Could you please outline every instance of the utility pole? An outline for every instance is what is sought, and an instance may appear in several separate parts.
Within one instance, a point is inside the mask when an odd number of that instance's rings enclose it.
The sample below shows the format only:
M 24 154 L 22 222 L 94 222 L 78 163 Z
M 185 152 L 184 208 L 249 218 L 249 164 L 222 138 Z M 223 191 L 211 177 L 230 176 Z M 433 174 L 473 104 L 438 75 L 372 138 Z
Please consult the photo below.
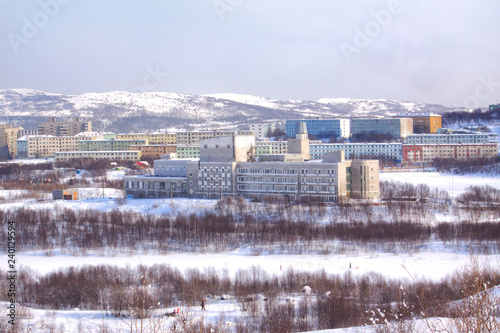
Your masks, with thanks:
M 172 184 L 170 184 L 170 188 L 171 200 L 171 206 L 173 206 L 173 189 Z

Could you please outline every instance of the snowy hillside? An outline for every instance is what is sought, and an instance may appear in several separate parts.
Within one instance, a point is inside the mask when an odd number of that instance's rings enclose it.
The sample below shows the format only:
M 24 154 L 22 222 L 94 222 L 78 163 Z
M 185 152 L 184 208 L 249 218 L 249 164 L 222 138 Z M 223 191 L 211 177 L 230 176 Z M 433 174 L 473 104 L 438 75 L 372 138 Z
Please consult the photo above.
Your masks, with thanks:
M 330 99 L 322 99 L 317 101 L 278 100 L 255 96 L 236 94 L 216 94 L 199 96 L 164 92 L 149 92 L 135 93 L 119 91 L 104 93 L 89 93 L 78 95 L 64 95 L 26 89 L 11 89 L 9 90 L 0 90 L 0 121 L 14 122 L 26 128 L 37 128 L 37 121 L 45 121 L 49 117 L 69 118 L 79 116 L 92 120 L 95 130 L 107 130 L 119 132 L 130 131 L 140 131 L 177 126 L 195 129 L 226 128 L 247 128 L 249 122 L 262 121 L 279 121 L 296 118 L 379 115 L 386 116 L 411 112 L 429 112 L 440 113 L 461 110 L 461 108 L 410 102 L 340 98 Z

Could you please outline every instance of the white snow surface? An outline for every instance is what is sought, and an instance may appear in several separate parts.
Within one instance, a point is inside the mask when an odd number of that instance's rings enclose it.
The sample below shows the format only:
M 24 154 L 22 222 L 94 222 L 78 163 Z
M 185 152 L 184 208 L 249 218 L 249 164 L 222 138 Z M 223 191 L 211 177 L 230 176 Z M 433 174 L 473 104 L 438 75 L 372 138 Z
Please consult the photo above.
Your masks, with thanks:
M 359 253 L 332 253 L 328 255 L 267 255 L 253 256 L 248 248 L 244 247 L 227 253 L 174 253 L 165 255 L 151 252 L 134 255 L 102 255 L 90 252 L 85 256 L 74 256 L 70 253 L 64 253 L 59 249 L 54 249 L 50 254 L 44 251 L 16 253 L 19 266 L 28 267 L 42 274 L 66 267 L 75 266 L 109 264 L 121 267 L 162 263 L 169 264 L 183 271 L 189 268 L 197 268 L 202 270 L 206 267 L 214 267 L 221 272 L 226 268 L 233 277 L 237 269 L 243 269 L 258 265 L 271 275 L 279 275 L 288 269 L 314 271 L 324 269 L 327 273 L 343 274 L 350 270 L 353 275 L 377 272 L 388 277 L 410 279 L 410 275 L 419 278 L 438 280 L 456 271 L 470 262 L 469 252 L 457 252 L 437 241 L 431 242 L 417 253 L 411 254 L 405 253 L 365 252 L 360 250 Z M 76 209 L 96 209 L 105 211 L 113 209 L 128 210 L 145 213 L 174 215 L 180 212 L 196 212 L 201 210 L 214 208 L 217 200 L 169 199 L 126 199 L 124 205 L 114 198 L 101 198 L 81 201 L 62 201 L 50 203 L 35 203 L 29 207 L 38 208 L 62 209 L 66 207 Z M 442 174 L 435 172 L 385 172 L 380 174 L 380 179 L 416 184 L 425 183 L 432 189 L 436 188 L 446 191 L 455 196 L 471 185 L 489 185 L 500 189 L 500 176 L 488 177 L 481 175 L 462 175 Z M 77 332 L 79 323 L 92 331 L 97 331 L 100 325 L 104 324 L 113 329 L 126 330 L 127 324 L 120 319 L 104 316 L 102 312 L 94 311 L 80 311 L 75 309 L 71 311 L 55 311 L 55 321 L 65 326 L 66 332 Z M 224 313 L 224 324 L 229 325 L 244 316 L 237 301 L 212 300 L 207 303 L 206 322 L 219 323 L 221 314 Z M 332 333 L 361 332 L 375 332 L 375 327 L 363 327 L 320 331 Z M 44 310 L 33 310 L 33 325 L 51 317 Z M 500 262 L 500 254 L 480 256 L 494 265 Z M 199 318 L 202 314 L 198 306 L 181 309 Z M 0 204 L 0 210 L 23 206 L 23 202 L 7 204 Z M 115 177 L 119 179 L 124 173 L 117 171 Z M 5 251 L 0 259 L 6 262 Z M 447 218 L 438 214 L 437 220 Z M 165 312 L 170 312 L 174 309 L 164 308 Z M 174 319 L 168 318 L 170 324 Z M 3 196 L 9 194 L 2 191 Z
M 380 180 L 395 181 L 395 182 L 410 183 L 414 185 L 423 184 L 427 184 L 431 189 L 436 188 L 446 191 L 453 197 L 454 197 L 464 192 L 467 187 L 474 185 L 489 185 L 498 189 L 500 189 L 500 176 L 490 176 L 479 173 L 463 175 L 449 173 L 427 172 L 382 172 L 380 175 Z

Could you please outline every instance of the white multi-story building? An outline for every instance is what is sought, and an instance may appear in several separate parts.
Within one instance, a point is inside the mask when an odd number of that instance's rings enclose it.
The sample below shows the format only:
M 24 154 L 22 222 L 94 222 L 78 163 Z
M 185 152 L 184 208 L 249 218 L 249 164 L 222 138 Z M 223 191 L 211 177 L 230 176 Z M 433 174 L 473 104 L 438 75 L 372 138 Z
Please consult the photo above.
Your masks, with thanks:
M 259 122 L 261 123 L 254 123 L 250 124 L 249 129 L 249 130 L 254 132 L 256 139 L 261 139 L 266 138 L 269 131 L 272 132 L 276 129 L 276 124 L 272 123 Z

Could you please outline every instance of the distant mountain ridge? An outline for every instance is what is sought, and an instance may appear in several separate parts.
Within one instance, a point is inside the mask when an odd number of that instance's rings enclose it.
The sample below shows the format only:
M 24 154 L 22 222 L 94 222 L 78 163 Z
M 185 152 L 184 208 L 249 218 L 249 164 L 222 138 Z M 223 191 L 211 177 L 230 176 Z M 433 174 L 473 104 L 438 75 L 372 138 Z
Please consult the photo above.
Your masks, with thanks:
M 390 116 L 402 113 L 443 113 L 455 111 L 464 111 L 464 108 L 412 102 L 376 99 L 325 98 L 317 101 L 279 100 L 249 95 L 233 94 L 192 95 L 163 92 L 149 92 L 135 93 L 118 91 L 106 93 L 89 93 L 78 95 L 65 95 L 27 89 L 0 89 L 0 121 L 18 124 L 26 128 L 36 128 L 39 121 L 46 121 L 48 117 L 56 117 L 66 119 L 79 116 L 92 121 L 94 130 L 120 132 L 142 131 L 173 127 L 193 129 L 236 128 L 247 128 L 249 122 L 268 121 L 282 121 L 289 119 L 317 117 L 376 116 Z

